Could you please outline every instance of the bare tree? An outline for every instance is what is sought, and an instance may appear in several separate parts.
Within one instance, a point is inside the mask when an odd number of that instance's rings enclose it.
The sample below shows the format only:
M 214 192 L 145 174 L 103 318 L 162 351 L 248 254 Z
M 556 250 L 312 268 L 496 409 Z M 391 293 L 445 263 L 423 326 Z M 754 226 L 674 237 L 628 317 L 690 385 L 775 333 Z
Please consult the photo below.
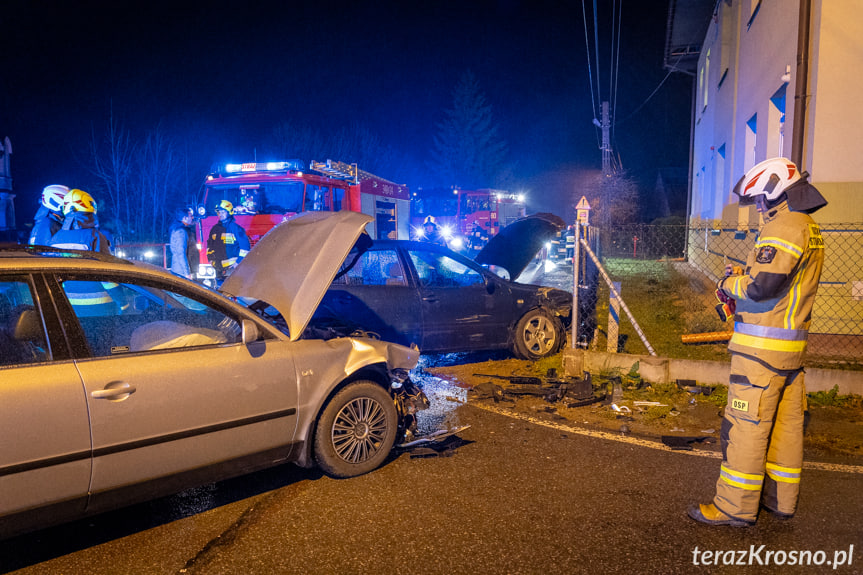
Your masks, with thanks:
M 131 213 L 128 199 L 132 165 L 135 153 L 135 146 L 131 140 L 129 132 L 116 122 L 111 110 L 105 132 L 100 138 L 92 130 L 90 142 L 90 154 L 92 162 L 89 169 L 98 180 L 98 187 L 95 194 L 101 223 L 111 229 L 115 237 L 115 243 L 121 243 L 128 232 L 126 224 Z M 107 196 L 107 203 L 103 198 L 97 196 Z
M 130 224 L 134 230 L 133 235 L 137 241 L 158 241 L 166 235 L 172 209 L 182 204 L 185 195 L 180 187 L 182 161 L 174 141 L 165 134 L 160 123 L 156 128 L 148 132 L 139 152 L 135 166 L 137 188 L 129 199 L 134 208 Z
M 583 194 L 586 198 L 591 208 L 590 215 L 591 224 L 604 226 L 631 223 L 636 222 L 639 210 L 637 184 L 624 170 L 605 177 L 599 170 L 590 172 L 582 172 L 576 183 L 574 192 L 571 198 L 573 210 Z

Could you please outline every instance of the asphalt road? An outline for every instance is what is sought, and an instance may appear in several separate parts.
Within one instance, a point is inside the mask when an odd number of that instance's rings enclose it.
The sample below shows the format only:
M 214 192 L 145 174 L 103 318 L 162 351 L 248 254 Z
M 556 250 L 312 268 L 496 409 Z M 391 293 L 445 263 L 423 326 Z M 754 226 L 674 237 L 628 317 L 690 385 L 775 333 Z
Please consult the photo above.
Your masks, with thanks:
M 441 451 L 397 453 L 382 469 L 358 478 L 337 481 L 290 465 L 0 543 L 0 571 L 27 574 L 130 574 L 407 573 L 415 574 L 506 573 L 693 573 L 740 572 L 740 566 L 722 566 L 722 561 L 755 561 L 746 573 L 863 573 L 863 473 L 805 469 L 799 515 L 789 522 L 763 515 L 754 528 L 710 528 L 685 517 L 687 505 L 710 499 L 719 468 L 718 459 L 583 435 L 557 421 L 531 422 L 448 400 L 446 391 L 435 401 L 452 403 L 456 410 L 431 417 L 470 426 Z M 825 564 L 789 567 L 791 552 L 807 552 Z M 704 566 L 706 550 L 723 552 L 719 566 Z M 844 554 L 844 564 L 833 571 L 832 562 Z M 773 563 L 759 567 L 771 551 Z M 784 558 L 783 568 L 772 564 Z

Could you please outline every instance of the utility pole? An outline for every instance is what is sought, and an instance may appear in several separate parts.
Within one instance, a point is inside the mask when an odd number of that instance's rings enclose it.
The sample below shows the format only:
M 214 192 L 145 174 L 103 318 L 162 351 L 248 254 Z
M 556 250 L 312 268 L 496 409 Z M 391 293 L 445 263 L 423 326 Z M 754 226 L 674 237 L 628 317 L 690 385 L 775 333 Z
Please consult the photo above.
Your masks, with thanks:
M 608 177 L 611 175 L 611 161 L 610 136 L 609 102 L 605 101 L 601 103 L 602 117 L 601 125 L 602 133 L 602 144 L 601 148 L 602 152 L 602 164 L 603 176 Z

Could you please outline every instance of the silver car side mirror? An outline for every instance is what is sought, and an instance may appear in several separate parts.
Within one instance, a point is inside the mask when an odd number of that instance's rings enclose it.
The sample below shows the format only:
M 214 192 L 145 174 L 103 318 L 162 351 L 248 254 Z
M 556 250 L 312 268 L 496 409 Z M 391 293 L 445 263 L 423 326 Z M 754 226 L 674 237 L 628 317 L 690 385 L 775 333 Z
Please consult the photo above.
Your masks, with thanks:
M 247 319 L 242 319 L 242 343 L 247 344 L 259 340 L 260 333 L 256 323 Z

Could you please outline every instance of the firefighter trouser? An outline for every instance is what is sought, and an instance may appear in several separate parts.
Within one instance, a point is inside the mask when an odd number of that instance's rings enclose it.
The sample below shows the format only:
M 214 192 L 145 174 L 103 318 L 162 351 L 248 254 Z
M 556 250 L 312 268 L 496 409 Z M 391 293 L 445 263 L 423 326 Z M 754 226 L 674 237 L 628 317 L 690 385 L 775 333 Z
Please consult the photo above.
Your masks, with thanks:
M 755 521 L 761 501 L 770 509 L 792 515 L 796 510 L 803 457 L 803 429 L 805 402 L 804 378 L 802 370 L 790 371 L 775 370 L 762 363 L 741 354 L 732 354 L 730 383 L 721 434 L 723 458 L 714 501 L 715 506 L 727 515 L 741 520 Z

